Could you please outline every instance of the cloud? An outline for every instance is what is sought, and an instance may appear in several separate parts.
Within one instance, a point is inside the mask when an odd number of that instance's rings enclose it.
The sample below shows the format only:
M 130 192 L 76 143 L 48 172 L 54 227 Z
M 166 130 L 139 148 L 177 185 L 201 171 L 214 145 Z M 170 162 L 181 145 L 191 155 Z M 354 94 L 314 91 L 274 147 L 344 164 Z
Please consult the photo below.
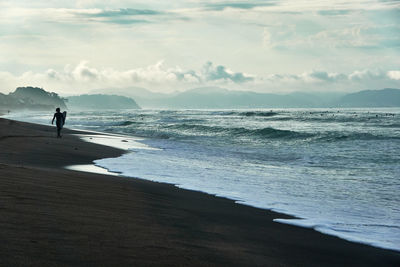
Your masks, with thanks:
M 394 88 L 400 87 L 400 70 L 383 71 L 379 70 L 357 70 L 347 74 L 318 70 L 308 71 L 298 74 L 277 74 L 251 75 L 240 72 L 234 72 L 222 65 L 215 65 L 211 62 L 207 62 L 199 70 L 182 68 L 178 66 L 168 68 L 162 60 L 150 66 L 123 70 L 118 70 L 111 68 L 98 68 L 91 66 L 88 61 L 82 61 L 76 65 L 67 65 L 61 70 L 52 69 L 42 72 L 28 71 L 20 75 L 14 75 L 8 72 L 0 72 L 0 82 L 3 92 L 11 91 L 20 86 L 36 86 L 60 93 L 71 94 L 81 93 L 89 90 L 108 87 L 113 88 L 138 87 L 144 87 L 154 91 L 168 92 L 202 86 L 223 86 L 231 89 L 263 91 L 268 90 L 274 91 L 313 90 L 354 90 L 389 87 Z
M 177 82 L 186 83 L 201 83 L 201 78 L 195 71 L 191 70 L 184 71 L 179 67 L 169 68 L 165 66 L 163 61 L 160 61 L 155 64 L 144 68 L 133 69 L 122 73 L 123 76 L 126 76 L 135 82 L 144 83 L 162 84 L 179 83 Z M 116 75 L 121 75 L 121 73 L 116 73 Z
M 347 79 L 347 76 L 344 74 L 334 73 L 330 73 L 323 71 L 313 71 L 308 73 L 307 73 L 304 75 L 308 78 L 314 79 L 319 81 L 334 82 Z
M 360 70 L 362 71 L 356 70 L 358 71 L 355 71 L 348 76 L 348 79 L 356 81 L 370 80 L 374 80 L 381 79 L 385 78 L 387 75 L 384 71 L 376 70 L 378 71 L 364 70 Z
M 220 11 L 224 10 L 228 8 L 237 9 L 252 9 L 257 7 L 274 6 L 276 5 L 276 3 L 271 1 L 265 1 L 247 2 L 241 1 L 243 2 L 238 2 L 226 1 L 228 2 L 214 3 L 209 3 L 205 4 L 205 6 L 207 10 Z
M 206 80 L 209 81 L 215 81 L 220 80 L 227 81 L 231 81 L 235 83 L 242 83 L 254 80 L 254 78 L 245 74 L 238 72 L 233 72 L 225 67 L 220 65 L 215 67 L 214 66 L 212 62 L 208 62 L 204 65 L 203 72 Z
M 319 83 L 332 84 L 342 82 L 354 82 L 363 83 L 369 81 L 384 81 L 388 78 L 391 80 L 400 80 L 400 71 L 387 71 L 387 72 L 380 70 L 356 70 L 348 74 L 331 72 L 316 70 L 300 73 L 302 74 L 273 74 L 267 75 L 261 79 L 264 81 L 269 81 L 277 83 L 293 83 L 300 82 L 312 84 L 313 83 Z
M 82 62 L 78 64 L 78 65 L 71 73 L 74 78 L 78 80 L 89 81 L 95 80 L 99 79 L 100 74 L 98 70 L 94 68 L 91 68 L 87 66 L 88 62 L 86 61 L 82 61 Z
M 150 88 L 162 89 L 167 91 L 173 89 L 173 90 L 202 85 L 240 84 L 247 82 L 253 81 L 254 78 L 240 72 L 233 72 L 226 67 L 221 65 L 214 66 L 213 62 L 208 62 L 198 71 L 191 69 L 183 69 L 180 67 L 167 67 L 162 60 L 150 66 L 121 71 L 110 68 L 99 69 L 91 66 L 88 61 L 82 61 L 74 66 L 70 65 L 66 65 L 63 70 L 48 69 L 46 72 L 36 72 L 28 71 L 19 76 L 6 72 L 0 72 L 0 82 L 3 86 L 7 85 L 10 91 L 17 86 L 28 85 L 50 88 L 56 88 L 61 89 L 65 92 L 72 92 L 78 90 L 94 89 L 107 86 L 114 87 L 139 86 Z M 51 89 L 54 91 L 60 91 L 56 89 Z M 5 90 L 4 86 L 1 90 Z
M 197 1 L 205 7 L 205 11 L 224 11 L 230 9 L 251 10 L 249 11 L 255 10 L 271 12 L 277 12 L 283 14 L 288 12 L 290 13 L 294 12 L 297 14 L 305 12 L 311 12 L 316 13 L 322 16 L 342 16 L 351 14 L 353 12 L 357 12 L 371 10 L 392 10 L 398 8 L 398 1 L 365 0 L 360 1 L 358 0 L 349 1 L 343 0 L 319 1 L 315 2 L 286 0 L 246 1 L 227 1 L 214 0 L 210 1 Z
M 190 70 L 185 70 L 179 67 L 166 67 L 162 60 L 153 65 L 141 68 L 137 68 L 123 71 L 119 71 L 111 68 L 99 69 L 89 66 L 89 61 L 82 61 L 75 66 L 68 65 L 61 71 L 50 69 L 43 73 L 25 72 L 22 76 L 13 78 L 22 81 L 34 81 L 40 83 L 61 83 L 65 85 L 81 85 L 90 87 L 109 85 L 114 86 L 139 84 L 142 85 L 162 85 L 169 86 L 172 84 L 200 84 L 210 82 L 225 82 L 242 83 L 253 80 L 253 78 L 242 73 L 238 72 L 233 72 L 223 66 L 219 65 L 214 67 L 213 62 L 207 62 L 201 71 Z M 11 79 L 12 75 L 8 74 L 7 79 Z
M 137 82 L 144 82 L 159 83 L 172 82 L 195 83 L 202 84 L 200 83 L 219 81 L 225 82 L 242 83 L 253 80 L 253 78 L 242 73 L 238 72 L 233 72 L 221 65 L 214 67 L 213 62 L 207 62 L 203 67 L 202 71 L 188 70 L 184 70 L 179 67 L 169 68 L 165 66 L 163 61 L 158 61 L 155 65 L 151 65 L 145 68 L 138 68 L 124 72 Z
M 276 83 L 306 83 L 310 84 L 315 83 L 323 83 L 328 84 L 335 83 L 348 80 L 348 75 L 340 73 L 329 72 L 316 70 L 305 72 L 299 74 L 274 74 L 268 75 L 264 78 L 261 78 L 265 81 L 270 81 Z
M 318 11 L 318 14 L 324 16 L 338 16 L 347 15 L 351 13 L 353 11 L 349 10 L 341 10 L 331 9 L 329 10 L 322 10 Z
M 54 27 L 60 27 L 61 24 L 72 26 L 88 24 L 93 22 L 113 24 L 126 24 L 163 23 L 167 21 L 180 20 L 190 20 L 182 14 L 172 11 L 161 11 L 153 9 L 118 8 L 113 9 L 107 8 L 37 8 L 14 7 L 11 7 L 1 10 L 0 23 L 6 23 L 4 22 L 20 25 L 27 25 L 24 27 L 30 27 L 38 23 L 53 23 Z M 24 17 L 23 21 L 18 20 L 19 17 Z
M 152 21 L 148 18 L 163 15 L 167 13 L 154 10 L 146 9 L 119 8 L 121 9 L 86 9 L 82 10 L 76 9 L 69 10 L 71 14 L 72 14 L 79 18 L 85 18 L 93 21 L 106 23 L 121 24 L 130 24 L 145 23 L 149 23 Z
M 92 17 L 114 17 L 129 16 L 148 15 L 156 15 L 163 14 L 163 13 L 158 11 L 145 9 L 142 10 L 138 9 L 126 8 L 122 8 L 124 9 L 112 10 L 100 10 L 99 12 L 95 13 L 87 14 L 87 16 Z
M 387 74 L 388 77 L 393 80 L 400 80 L 400 70 L 396 70 L 398 71 L 388 71 Z
M 358 25 L 350 27 L 346 26 L 342 28 L 323 28 L 319 29 L 317 28 L 307 33 L 308 28 L 297 25 L 293 28 L 290 28 L 288 24 L 284 29 L 275 29 L 270 27 L 268 32 L 269 36 L 273 35 L 275 37 L 273 41 L 269 37 L 269 47 L 280 49 L 325 49 L 346 48 L 369 49 L 395 48 L 400 47 L 400 27 L 395 25 L 368 25 Z

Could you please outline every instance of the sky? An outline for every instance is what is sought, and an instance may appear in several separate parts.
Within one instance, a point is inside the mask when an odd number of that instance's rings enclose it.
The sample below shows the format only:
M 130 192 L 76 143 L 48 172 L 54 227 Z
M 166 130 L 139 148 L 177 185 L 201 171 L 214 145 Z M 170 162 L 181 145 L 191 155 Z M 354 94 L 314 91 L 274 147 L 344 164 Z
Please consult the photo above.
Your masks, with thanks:
M 311 92 L 353 92 L 367 89 L 400 88 L 400 1 L 378 0 L 317 0 L 313 1 L 295 0 L 232 1 L 210 0 L 178 0 L 174 1 L 156 0 L 138 1 L 116 0 L 107 1 L 89 0 L 50 0 L 46 1 L 0 0 L 0 92 L 7 93 L 19 86 L 35 86 L 64 95 L 85 93 L 102 88 L 129 88 L 142 87 L 155 92 L 171 92 L 200 87 L 216 86 L 233 90 L 247 90 L 269 93 L 284 93 L 296 91 Z

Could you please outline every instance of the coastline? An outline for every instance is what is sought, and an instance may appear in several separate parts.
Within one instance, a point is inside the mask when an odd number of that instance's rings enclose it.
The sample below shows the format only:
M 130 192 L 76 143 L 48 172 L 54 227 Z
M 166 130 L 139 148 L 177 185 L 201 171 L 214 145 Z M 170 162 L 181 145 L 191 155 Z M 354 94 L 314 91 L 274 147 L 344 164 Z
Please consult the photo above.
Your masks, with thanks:
M 273 219 L 291 218 L 290 216 L 237 204 L 233 201 L 189 190 L 179 189 L 175 186 L 134 179 L 65 170 L 66 165 L 91 164 L 95 159 L 122 155 L 124 150 L 88 143 L 73 135 L 81 132 L 64 129 L 62 139 L 54 138 L 54 127 L 18 122 L 0 118 L 0 160 L 1 192 L 5 203 L 0 212 L 2 232 L 1 237 L 4 242 L 0 247 L 1 263 L 5 265 L 86 265 L 90 264 L 111 265 L 147 264 L 168 265 L 213 265 L 322 266 L 346 265 L 357 266 L 396 265 L 400 263 L 400 253 L 350 242 L 312 230 L 273 222 Z

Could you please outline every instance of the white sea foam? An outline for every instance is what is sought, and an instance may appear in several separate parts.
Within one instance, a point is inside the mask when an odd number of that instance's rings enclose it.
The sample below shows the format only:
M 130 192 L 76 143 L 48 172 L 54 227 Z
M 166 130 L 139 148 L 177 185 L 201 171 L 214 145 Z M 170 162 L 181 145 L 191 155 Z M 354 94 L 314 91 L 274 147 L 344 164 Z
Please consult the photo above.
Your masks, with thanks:
M 102 167 L 97 166 L 92 164 L 84 164 L 80 165 L 73 165 L 67 166 L 64 168 L 71 170 L 84 172 L 88 172 L 93 173 L 110 175 L 114 176 L 118 176 L 119 174 L 115 172 L 111 172 L 106 169 Z
M 106 134 L 108 135 L 100 134 L 92 134 L 94 135 L 86 134 L 75 134 L 78 136 L 83 140 L 87 142 L 95 143 L 124 150 L 135 149 L 156 149 L 139 142 L 144 139 L 143 138 L 118 135 L 114 135 Z

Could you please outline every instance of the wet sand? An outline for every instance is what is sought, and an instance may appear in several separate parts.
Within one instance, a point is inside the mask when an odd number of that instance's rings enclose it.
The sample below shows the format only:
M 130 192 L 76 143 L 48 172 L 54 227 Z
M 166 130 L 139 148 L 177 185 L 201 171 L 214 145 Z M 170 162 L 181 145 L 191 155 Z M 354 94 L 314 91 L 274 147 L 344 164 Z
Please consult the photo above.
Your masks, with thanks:
M 290 218 L 282 214 L 236 204 L 230 200 L 192 191 L 179 189 L 170 185 L 136 179 L 72 171 L 62 168 L 68 165 L 89 164 L 95 159 L 120 156 L 125 151 L 82 141 L 72 134 L 76 132 L 64 128 L 62 139 L 55 138 L 55 128 L 0 119 L 0 266 L 97 266 L 178 265 L 191 266 L 203 265 L 250 266 L 258 265 L 269 266 L 400 266 L 400 253 L 350 242 L 334 237 L 321 234 L 313 230 L 273 222 L 273 218 Z

